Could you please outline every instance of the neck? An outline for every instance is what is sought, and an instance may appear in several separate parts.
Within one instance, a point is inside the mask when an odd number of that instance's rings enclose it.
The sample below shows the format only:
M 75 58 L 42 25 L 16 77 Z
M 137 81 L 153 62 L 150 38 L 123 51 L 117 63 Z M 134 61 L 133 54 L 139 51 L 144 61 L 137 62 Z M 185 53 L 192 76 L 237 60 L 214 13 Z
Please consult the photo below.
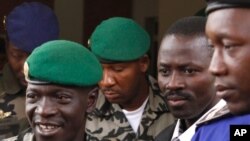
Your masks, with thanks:
M 119 105 L 122 107 L 122 108 L 128 111 L 132 111 L 138 109 L 144 102 L 148 97 L 149 95 L 149 85 L 147 80 L 146 79 L 142 81 L 141 81 L 138 86 L 139 87 L 135 87 L 136 90 L 134 92 L 134 97 L 129 101 L 125 103 Z
M 86 122 L 82 123 L 82 127 L 81 128 L 78 132 L 78 134 L 76 134 L 76 138 L 75 136 L 74 140 L 71 141 L 85 141 L 85 123 Z
M 212 100 L 205 109 L 204 111 L 203 109 L 203 112 L 199 114 L 199 115 L 194 118 L 185 120 L 186 126 L 189 127 L 192 125 L 200 118 L 213 107 L 218 103 L 220 99 L 218 97 L 214 97 L 214 99 L 212 99 Z

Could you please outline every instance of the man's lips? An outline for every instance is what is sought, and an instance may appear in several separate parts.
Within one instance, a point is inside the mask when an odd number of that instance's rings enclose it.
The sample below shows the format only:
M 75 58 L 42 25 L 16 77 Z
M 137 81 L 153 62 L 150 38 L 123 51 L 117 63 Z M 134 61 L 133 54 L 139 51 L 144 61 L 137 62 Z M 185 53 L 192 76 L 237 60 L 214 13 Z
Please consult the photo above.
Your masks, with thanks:
M 104 94 L 106 98 L 110 99 L 114 98 L 118 96 L 118 94 L 114 92 L 103 92 L 103 94 Z
M 163 92 L 163 96 L 164 96 L 166 101 L 168 104 L 169 105 L 174 107 L 178 106 L 176 107 L 182 106 L 188 101 L 189 97 L 189 93 L 183 91 L 179 91 L 171 90 L 167 89 L 167 90 Z
M 185 100 L 186 98 L 182 96 L 174 95 L 170 95 L 166 97 L 168 101 L 169 100 L 174 101 Z
M 216 95 L 226 100 L 227 99 L 231 96 L 229 95 L 232 95 L 233 91 L 233 89 L 224 85 L 219 84 L 215 84 L 216 91 Z
M 176 107 L 177 106 L 182 106 L 183 105 L 187 102 L 187 98 L 182 96 L 174 95 L 170 95 L 166 97 L 166 98 L 168 105 Z
M 56 134 L 62 127 L 60 124 L 48 122 L 36 122 L 35 125 L 35 129 L 37 132 L 39 134 L 43 136 L 52 136 Z
M 114 96 L 119 94 L 115 91 L 110 89 L 102 89 L 103 94 L 106 96 Z

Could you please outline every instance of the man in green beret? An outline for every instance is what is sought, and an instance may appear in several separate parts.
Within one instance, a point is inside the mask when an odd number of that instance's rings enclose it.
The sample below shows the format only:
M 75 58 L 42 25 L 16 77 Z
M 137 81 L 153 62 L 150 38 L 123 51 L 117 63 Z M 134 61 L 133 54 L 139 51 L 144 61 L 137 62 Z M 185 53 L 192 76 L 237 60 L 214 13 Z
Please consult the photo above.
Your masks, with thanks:
M 25 77 L 28 83 L 26 94 L 26 114 L 31 128 L 24 133 L 9 140 L 28 141 L 84 141 L 85 137 L 84 133 L 85 127 L 85 119 L 86 115 L 92 108 L 91 108 L 95 103 L 96 97 L 98 93 L 97 84 L 102 79 L 102 67 L 98 60 L 88 49 L 77 43 L 64 40 L 54 40 L 46 43 L 35 49 L 27 59 L 24 65 L 24 69 Z
M 131 19 L 120 17 L 113 17 L 102 22 L 93 32 L 89 41 L 91 50 L 97 57 L 101 63 L 104 71 L 102 80 L 99 82 L 100 92 L 95 109 L 88 117 L 86 125 L 87 140 L 127 140 L 131 141 L 138 140 L 151 140 L 166 127 L 173 122 L 173 118 L 168 109 L 164 100 L 160 95 L 158 86 L 156 81 L 150 76 L 147 73 L 150 61 L 147 52 L 150 46 L 150 39 L 148 34 L 144 29 Z

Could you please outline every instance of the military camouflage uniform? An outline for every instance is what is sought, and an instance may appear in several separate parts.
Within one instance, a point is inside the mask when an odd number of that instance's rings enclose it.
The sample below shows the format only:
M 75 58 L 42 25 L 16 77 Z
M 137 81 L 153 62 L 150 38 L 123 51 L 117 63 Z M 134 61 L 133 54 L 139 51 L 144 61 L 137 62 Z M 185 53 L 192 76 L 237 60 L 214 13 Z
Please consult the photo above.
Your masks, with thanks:
M 19 130 L 21 130 L 27 127 L 28 126 L 28 122 L 26 121 L 25 112 L 25 92 L 21 87 L 18 82 L 11 70 L 8 64 L 6 64 L 3 70 L 3 74 L 0 78 L 0 140 L 4 138 L 13 136 L 18 134 Z
M 97 103 L 96 108 L 92 113 L 88 115 L 86 126 L 86 135 L 88 141 L 147 141 L 153 141 L 155 137 L 159 133 L 165 128 L 172 123 L 173 123 L 174 119 L 171 114 L 170 114 L 166 105 L 163 98 L 159 94 L 159 89 L 157 83 L 151 76 L 149 79 L 151 84 L 148 102 L 144 110 L 139 128 L 137 133 L 135 133 L 129 123 L 121 109 L 118 104 L 112 104 L 105 100 L 104 94 L 99 94 Z
M 27 128 L 27 129 L 22 131 L 19 135 L 4 139 L 1 141 L 35 141 L 35 137 L 33 133 L 32 134 L 32 129 L 31 128 Z

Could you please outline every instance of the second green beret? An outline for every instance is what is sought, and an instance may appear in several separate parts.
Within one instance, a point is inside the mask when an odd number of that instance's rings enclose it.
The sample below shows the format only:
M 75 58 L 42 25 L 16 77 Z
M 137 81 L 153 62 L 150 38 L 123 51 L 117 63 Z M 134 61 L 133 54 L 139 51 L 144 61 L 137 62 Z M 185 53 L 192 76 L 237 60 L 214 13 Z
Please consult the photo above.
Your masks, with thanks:
M 97 26 L 91 36 L 90 41 L 90 47 L 92 51 L 98 58 L 102 60 L 115 61 L 130 61 L 135 60 L 139 58 L 145 54 L 149 49 L 150 45 L 150 38 L 148 34 L 142 27 L 132 20 L 127 18 L 119 17 L 114 17 L 103 21 L 100 25 Z
M 78 86 L 89 86 L 97 84 L 101 80 L 102 76 L 102 69 L 101 65 L 96 57 L 90 51 L 80 44 L 71 41 L 61 40 L 54 40 L 56 41 L 51 41 L 43 44 L 39 47 L 35 49 L 32 53 L 27 59 L 24 68 L 24 72 L 27 79 L 31 82 L 47 82 L 56 84 Z

